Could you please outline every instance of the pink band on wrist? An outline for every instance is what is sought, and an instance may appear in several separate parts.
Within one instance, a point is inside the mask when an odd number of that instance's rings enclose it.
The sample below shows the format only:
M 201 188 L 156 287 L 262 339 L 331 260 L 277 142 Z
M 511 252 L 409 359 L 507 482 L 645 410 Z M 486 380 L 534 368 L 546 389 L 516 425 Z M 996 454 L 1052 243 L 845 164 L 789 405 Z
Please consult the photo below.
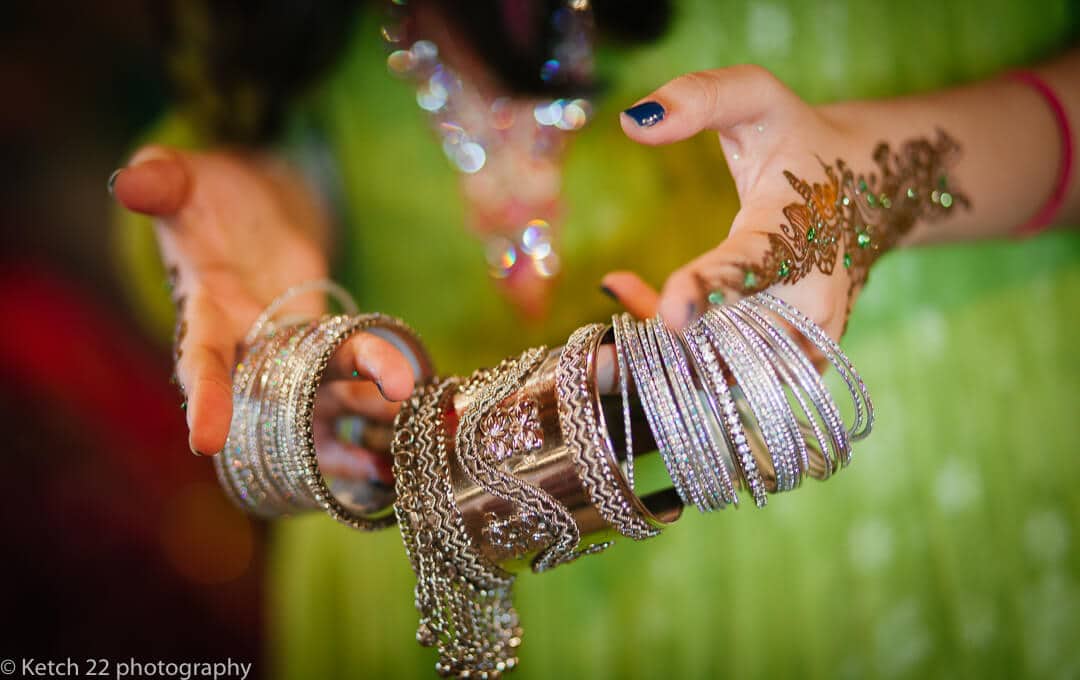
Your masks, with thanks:
M 1061 162 L 1059 172 L 1052 193 L 1047 201 L 1030 219 L 1015 230 L 1014 234 L 1022 237 L 1037 234 L 1053 224 L 1064 203 L 1072 175 L 1074 162 L 1074 142 L 1070 125 L 1064 106 L 1054 90 L 1038 75 L 1030 70 L 1012 71 L 1011 77 L 1030 86 L 1045 99 L 1052 111 L 1061 134 L 1062 144 Z

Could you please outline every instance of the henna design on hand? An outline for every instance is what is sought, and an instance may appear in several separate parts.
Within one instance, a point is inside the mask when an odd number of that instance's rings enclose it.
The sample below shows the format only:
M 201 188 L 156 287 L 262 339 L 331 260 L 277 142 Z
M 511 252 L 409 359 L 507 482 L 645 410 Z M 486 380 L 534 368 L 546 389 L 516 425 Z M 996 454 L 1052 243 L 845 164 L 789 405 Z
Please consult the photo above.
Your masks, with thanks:
M 783 210 L 786 222 L 780 224 L 780 232 L 768 234 L 769 248 L 761 262 L 743 264 L 744 279 L 732 288 L 750 294 L 779 282 L 793 285 L 815 270 L 830 276 L 840 262 L 850 277 L 848 312 L 856 293 L 867 280 L 870 266 L 882 255 L 896 245 L 921 220 L 932 222 L 947 217 L 955 206 L 971 207 L 967 196 L 952 187 L 948 172 L 960 150 L 959 144 L 940 128 L 935 141 L 919 138 L 906 141 L 895 154 L 886 142 L 879 143 L 872 154 L 878 172 L 858 175 L 840 158 L 832 166 L 820 161 L 827 177 L 824 183 L 810 183 L 785 170 L 783 174 L 803 201 L 787 205 Z

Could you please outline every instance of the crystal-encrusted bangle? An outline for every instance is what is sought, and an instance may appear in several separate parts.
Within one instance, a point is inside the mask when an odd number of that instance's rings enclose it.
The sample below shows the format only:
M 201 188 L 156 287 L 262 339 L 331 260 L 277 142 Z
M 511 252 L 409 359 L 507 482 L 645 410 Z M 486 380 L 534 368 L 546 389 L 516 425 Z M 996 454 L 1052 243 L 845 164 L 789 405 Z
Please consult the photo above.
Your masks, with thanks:
M 762 292 L 750 298 L 751 302 L 775 313 L 793 326 L 816 347 L 834 367 L 847 387 L 855 407 L 855 417 L 848 429 L 850 438 L 856 442 L 870 433 L 874 420 L 874 407 L 867 388 L 854 366 L 836 342 L 825 333 L 821 328 L 791 304 L 766 292 Z M 842 462 L 846 465 L 850 458 Z
M 796 486 L 796 458 L 794 442 L 788 439 L 785 426 L 785 414 L 775 406 L 777 399 L 771 394 L 765 367 L 758 364 L 749 348 L 733 328 L 728 319 L 715 308 L 707 311 L 701 318 L 702 327 L 718 353 L 729 367 L 741 392 L 745 395 L 748 407 L 755 419 L 771 460 L 777 491 L 788 491 Z
M 732 456 L 731 464 L 758 507 L 763 507 L 767 502 L 766 490 L 757 467 L 737 406 L 725 379 L 721 362 L 715 350 L 699 327 L 691 326 L 683 330 L 682 339 L 701 382 L 701 391 L 711 412 L 716 428 L 724 438 L 727 450 Z
M 355 316 L 327 316 L 317 321 L 276 328 L 271 334 L 258 336 L 239 362 L 234 382 L 234 413 L 226 446 L 215 460 L 220 476 L 245 508 L 259 516 L 272 517 L 320 508 L 348 526 L 369 531 L 391 525 L 395 521 L 390 507 L 369 515 L 349 508 L 335 497 L 318 467 L 312 422 L 316 392 L 333 353 L 352 336 L 361 331 L 389 333 L 419 373 L 414 378 L 421 384 L 431 378 L 433 370 L 429 357 L 413 331 L 401 321 L 378 313 Z
M 818 420 L 807 410 L 806 405 L 800 401 L 809 420 L 809 425 L 819 443 L 824 467 L 820 478 L 827 478 L 850 454 L 850 442 L 836 404 L 816 369 L 805 354 L 778 324 L 758 311 L 756 306 L 741 300 L 735 307 L 736 312 L 742 314 L 751 323 L 755 325 L 778 359 L 786 364 L 789 374 L 795 382 L 793 389 L 797 388 L 808 396 L 818 415 Z M 825 438 L 818 424 L 819 418 L 829 432 Z
M 769 351 L 761 337 L 736 314 L 733 306 L 725 306 L 719 309 L 728 319 L 732 328 L 739 336 L 754 358 L 754 364 L 758 369 L 758 375 L 771 406 L 780 415 L 783 426 L 782 431 L 785 441 L 793 451 L 793 456 L 794 486 L 798 486 L 809 467 L 809 455 L 806 440 L 801 434 L 797 418 L 790 404 L 785 386 L 790 384 L 785 373 L 786 369 L 782 363 L 775 360 L 775 354 Z

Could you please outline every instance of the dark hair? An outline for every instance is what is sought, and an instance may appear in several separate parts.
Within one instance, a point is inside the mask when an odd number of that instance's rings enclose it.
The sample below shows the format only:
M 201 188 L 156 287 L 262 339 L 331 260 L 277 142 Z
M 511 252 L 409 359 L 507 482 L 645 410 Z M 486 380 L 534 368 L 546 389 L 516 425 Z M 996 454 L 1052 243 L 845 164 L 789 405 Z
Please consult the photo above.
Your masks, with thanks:
M 365 3 L 353 0 L 174 0 L 159 6 L 157 19 L 178 105 L 190 112 L 207 134 L 220 141 L 249 144 L 265 142 L 279 131 L 288 104 L 337 60 L 355 28 L 355 14 Z M 510 91 L 524 93 L 552 92 L 552 86 L 540 79 L 541 66 L 548 57 L 556 36 L 550 17 L 566 0 L 414 0 L 436 3 Z M 655 39 L 665 31 L 672 15 L 669 0 L 592 0 L 598 37 L 624 43 L 638 43 Z M 503 25 L 504 5 L 516 1 L 536 27 L 534 41 L 515 41 Z

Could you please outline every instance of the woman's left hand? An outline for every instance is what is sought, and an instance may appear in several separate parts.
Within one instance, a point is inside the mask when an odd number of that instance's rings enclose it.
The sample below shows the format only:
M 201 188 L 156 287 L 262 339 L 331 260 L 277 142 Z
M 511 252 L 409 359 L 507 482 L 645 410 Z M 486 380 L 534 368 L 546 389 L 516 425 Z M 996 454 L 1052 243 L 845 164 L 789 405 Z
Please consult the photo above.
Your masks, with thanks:
M 808 105 L 766 70 L 756 66 L 740 66 L 686 75 L 673 80 L 621 115 L 624 132 L 637 142 L 654 146 L 683 140 L 707 129 L 717 132 L 742 205 L 724 241 L 671 274 L 659 294 L 631 272 L 608 273 L 602 284 L 639 318 L 658 313 L 671 328 L 681 328 L 720 296 L 727 301 L 785 282 L 775 292 L 802 310 L 836 339 L 842 334 L 851 304 L 865 276 L 865 270 L 885 243 L 872 233 L 860 237 L 862 225 L 849 223 L 841 196 L 822 165 L 842 157 L 868 164 L 874 143 L 870 136 L 845 126 L 822 111 Z

